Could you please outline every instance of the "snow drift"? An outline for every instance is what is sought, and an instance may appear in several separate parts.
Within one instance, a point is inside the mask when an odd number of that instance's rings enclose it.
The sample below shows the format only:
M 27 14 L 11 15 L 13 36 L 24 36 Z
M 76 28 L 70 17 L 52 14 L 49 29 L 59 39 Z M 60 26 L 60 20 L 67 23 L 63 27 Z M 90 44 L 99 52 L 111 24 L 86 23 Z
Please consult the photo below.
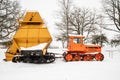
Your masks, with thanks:
M 30 80 L 120 80 L 120 75 L 119 77 L 120 71 L 120 52 L 119 54 L 120 47 L 114 48 L 106 47 L 102 49 L 102 53 L 105 55 L 105 59 L 101 62 L 97 61 L 86 61 L 70 62 L 66 62 L 62 59 L 55 59 L 57 60 L 53 63 L 49 64 L 33 64 L 19 63 L 5 62 L 3 61 L 4 57 L 4 55 L 5 49 L 1 49 L 0 52 L 0 79 L 3 80 L 25 80 L 23 79 Z M 59 51 L 57 52 L 62 53 L 62 50 L 60 49 L 50 49 L 47 51 L 54 52 Z M 111 51 L 108 51 L 109 50 Z M 115 50 L 117 51 L 114 51 Z

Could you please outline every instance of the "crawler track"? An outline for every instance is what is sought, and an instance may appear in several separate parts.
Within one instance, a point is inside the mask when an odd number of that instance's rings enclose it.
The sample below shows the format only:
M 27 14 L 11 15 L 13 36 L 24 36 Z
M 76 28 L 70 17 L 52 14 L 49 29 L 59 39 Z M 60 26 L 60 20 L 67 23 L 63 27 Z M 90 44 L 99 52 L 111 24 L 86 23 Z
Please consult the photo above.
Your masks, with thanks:
M 63 54 L 65 61 L 69 62 L 70 61 L 94 61 L 92 60 L 98 61 L 102 61 L 104 59 L 104 55 L 102 53 L 92 54 L 87 54 L 73 53 L 64 53 L 64 56 Z
M 18 55 L 14 56 L 13 60 L 12 58 L 12 62 L 18 63 L 17 62 L 31 63 L 39 63 L 37 64 L 46 63 L 51 63 L 55 61 L 55 55 L 52 53 L 47 53 L 44 55 L 42 54 L 42 50 L 37 50 L 31 51 L 33 50 L 30 50 L 26 51 L 21 51 L 21 55 Z
M 44 63 L 51 63 L 55 61 L 55 56 L 51 55 L 51 52 L 50 54 L 42 56 L 15 56 L 12 61 L 13 62 L 17 63 L 18 62 L 31 63 L 35 63 L 39 64 Z

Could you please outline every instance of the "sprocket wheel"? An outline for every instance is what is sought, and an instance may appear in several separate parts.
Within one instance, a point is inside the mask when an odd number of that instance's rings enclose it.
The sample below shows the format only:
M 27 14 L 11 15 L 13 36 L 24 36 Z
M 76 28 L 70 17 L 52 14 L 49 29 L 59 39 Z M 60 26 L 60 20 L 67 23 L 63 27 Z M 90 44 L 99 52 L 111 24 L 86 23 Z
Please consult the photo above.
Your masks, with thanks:
M 102 61 L 104 59 L 104 55 L 101 53 L 99 53 L 95 55 L 96 62 L 97 61 Z

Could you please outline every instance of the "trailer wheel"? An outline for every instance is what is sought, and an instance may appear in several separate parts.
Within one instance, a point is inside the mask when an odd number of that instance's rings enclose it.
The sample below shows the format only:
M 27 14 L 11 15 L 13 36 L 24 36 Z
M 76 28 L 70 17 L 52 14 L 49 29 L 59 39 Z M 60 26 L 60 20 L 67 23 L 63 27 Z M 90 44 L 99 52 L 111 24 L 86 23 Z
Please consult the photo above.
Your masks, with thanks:
M 50 60 L 49 58 L 50 63 L 55 61 L 55 57 L 53 56 L 51 56 Z

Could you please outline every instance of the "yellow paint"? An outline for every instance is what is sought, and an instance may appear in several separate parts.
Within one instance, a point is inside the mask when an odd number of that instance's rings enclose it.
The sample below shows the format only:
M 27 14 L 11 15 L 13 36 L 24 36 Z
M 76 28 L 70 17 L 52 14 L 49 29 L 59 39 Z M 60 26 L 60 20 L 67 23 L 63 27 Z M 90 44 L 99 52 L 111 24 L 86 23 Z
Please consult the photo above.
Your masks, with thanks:
M 20 26 L 19 27 L 19 28 L 16 32 L 13 38 L 13 42 L 12 44 L 5 54 L 6 54 L 6 59 L 7 61 L 11 61 L 11 60 L 17 53 L 19 56 L 20 47 L 24 47 L 26 48 L 30 47 L 35 46 L 42 43 L 49 43 L 44 47 L 43 51 L 43 55 L 45 55 L 48 47 L 52 40 L 52 38 L 49 32 L 47 27 L 45 26 L 44 22 L 38 12 L 27 12 L 23 20 L 24 21 L 19 21 Z

